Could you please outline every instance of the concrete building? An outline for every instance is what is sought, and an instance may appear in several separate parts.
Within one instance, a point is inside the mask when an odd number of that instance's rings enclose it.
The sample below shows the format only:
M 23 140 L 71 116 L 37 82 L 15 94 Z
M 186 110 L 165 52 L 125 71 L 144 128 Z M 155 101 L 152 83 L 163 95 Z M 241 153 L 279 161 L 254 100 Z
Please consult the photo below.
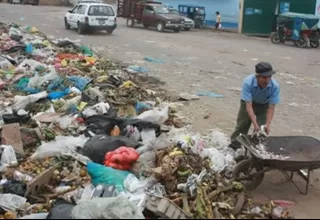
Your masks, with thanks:
M 239 0 L 185 0 L 157 0 L 167 5 L 169 5 L 177 9 L 179 4 L 190 5 L 197 5 L 205 7 L 206 11 L 206 22 L 207 26 L 214 26 L 215 24 L 215 12 L 218 11 L 221 13 L 222 19 L 222 26 L 223 28 L 236 29 L 238 28 L 239 12 Z

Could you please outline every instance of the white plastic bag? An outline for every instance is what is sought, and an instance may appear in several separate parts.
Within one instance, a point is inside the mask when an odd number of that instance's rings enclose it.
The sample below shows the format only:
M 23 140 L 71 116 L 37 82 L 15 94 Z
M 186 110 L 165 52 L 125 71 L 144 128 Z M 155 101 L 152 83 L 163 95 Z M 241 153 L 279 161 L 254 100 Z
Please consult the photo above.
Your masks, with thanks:
M 95 115 L 102 115 L 106 113 L 107 113 L 110 108 L 110 105 L 107 103 L 101 102 L 91 107 L 86 108 L 82 113 L 83 115 L 87 117 Z
M 40 77 L 39 81 L 37 85 L 37 88 L 41 88 L 44 83 L 48 81 L 52 81 L 58 78 L 59 78 L 59 76 L 56 71 L 54 67 L 54 66 L 51 65 L 47 68 L 49 69 L 49 73 L 45 74 L 44 76 Z
M 53 141 L 45 143 L 38 147 L 36 151 L 31 157 L 31 159 L 39 159 L 47 157 L 50 157 L 62 154 L 68 152 L 72 151 L 76 151 L 77 146 L 78 147 L 83 147 L 85 143 L 88 139 L 83 135 L 82 135 L 78 137 L 66 136 L 56 136 L 56 139 Z
M 1 145 L 2 151 L 1 159 L 1 163 L 2 163 L 6 166 L 17 165 L 18 163 L 15 152 L 12 146 L 10 145 Z
M 215 171 L 218 172 L 222 172 L 225 168 L 227 166 L 226 161 L 225 155 L 218 151 L 217 149 L 213 148 L 206 148 L 201 152 L 200 156 L 204 158 L 207 157 L 209 157 L 212 163 L 212 164 L 211 168 Z
M 101 198 L 94 198 L 91 200 L 81 202 L 73 208 L 71 218 L 74 219 L 145 219 L 141 211 L 135 204 L 131 202 L 124 196 L 117 196 L 119 197 Z
M 36 214 L 32 214 L 25 216 L 24 216 L 18 219 L 47 219 L 47 217 L 49 213 L 38 213 Z
M 135 175 L 131 174 L 129 174 L 124 181 L 124 186 L 125 190 L 131 193 L 136 193 L 134 192 L 142 191 L 146 188 L 151 185 L 153 185 L 157 182 L 156 181 L 153 177 L 151 177 L 141 180 L 139 180 Z
M 166 104 L 163 108 L 150 110 L 144 112 L 137 116 L 136 118 L 147 121 L 160 125 L 162 125 L 168 118 L 169 106 L 167 105 Z
M 142 143 L 145 144 L 153 143 L 156 139 L 156 136 L 155 129 L 142 129 L 141 134 Z
M 11 194 L 0 194 L 0 207 L 4 209 L 6 211 L 10 211 L 15 212 L 19 209 L 22 209 L 25 204 L 27 200 L 26 198 L 17 195 Z
M 48 95 L 49 94 L 45 91 L 35 94 L 33 94 L 26 96 L 15 96 L 14 99 L 15 104 L 12 107 L 13 110 L 17 111 L 21 109 L 23 109 L 30 103 L 34 103 L 41 99 L 46 98 Z
M 44 66 L 42 67 L 47 68 L 47 65 L 44 64 L 34 60 L 30 59 L 26 59 L 21 63 L 20 63 L 18 67 L 17 66 L 16 71 L 21 71 L 25 73 L 32 72 L 34 71 L 37 66 Z

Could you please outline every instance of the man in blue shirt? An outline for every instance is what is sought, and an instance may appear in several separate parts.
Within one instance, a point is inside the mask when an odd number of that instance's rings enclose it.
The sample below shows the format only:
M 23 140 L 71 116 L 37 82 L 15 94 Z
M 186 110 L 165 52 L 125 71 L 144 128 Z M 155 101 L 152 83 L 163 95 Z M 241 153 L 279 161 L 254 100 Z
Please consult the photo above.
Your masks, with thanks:
M 248 134 L 251 125 L 252 123 L 254 127 L 254 131 L 259 131 L 261 125 L 265 125 L 267 133 L 270 133 L 270 125 L 274 115 L 275 109 L 275 105 L 280 102 L 280 88 L 278 83 L 272 77 L 276 72 L 272 68 L 271 64 L 266 62 L 260 62 L 255 66 L 255 70 L 256 74 L 251 75 L 245 78 L 243 84 L 241 95 L 241 100 L 240 109 L 238 113 L 236 129 L 231 136 L 231 144 L 228 146 L 236 150 L 242 146 L 235 139 L 241 134 Z

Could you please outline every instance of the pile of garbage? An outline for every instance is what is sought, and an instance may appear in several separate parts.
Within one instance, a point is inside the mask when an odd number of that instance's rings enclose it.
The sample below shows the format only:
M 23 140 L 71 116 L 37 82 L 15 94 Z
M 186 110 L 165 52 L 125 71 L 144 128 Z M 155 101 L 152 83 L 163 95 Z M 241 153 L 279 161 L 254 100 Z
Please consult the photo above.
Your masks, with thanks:
M 126 68 L 95 54 L 90 48 L 68 39 L 59 39 L 49 38 L 34 27 L 24 27 L 14 24 L 0 24 L 0 89 L 2 90 L 0 100 L 1 122 L 0 171 L 0 219 L 48 219 L 95 218 L 99 219 L 120 218 L 138 219 L 149 218 L 288 218 L 288 212 L 273 202 L 261 206 L 249 199 L 242 184 L 229 178 L 235 163 L 234 158 L 235 152 L 227 148 L 228 141 L 220 131 L 214 131 L 211 136 L 191 135 L 177 115 L 177 103 L 170 103 L 164 91 L 149 89 L 156 86 L 149 83 L 147 77 L 136 73 L 126 72 Z

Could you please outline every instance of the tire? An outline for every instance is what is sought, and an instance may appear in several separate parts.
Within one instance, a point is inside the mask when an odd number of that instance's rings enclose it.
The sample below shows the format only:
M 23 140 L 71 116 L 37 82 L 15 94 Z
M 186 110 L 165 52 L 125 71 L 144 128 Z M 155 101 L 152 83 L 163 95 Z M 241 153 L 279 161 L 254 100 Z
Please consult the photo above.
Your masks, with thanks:
M 302 36 L 301 35 L 300 40 L 296 41 L 294 41 L 294 43 L 297 47 L 302 48 L 306 48 L 308 45 L 308 40 L 310 39 L 305 38 L 307 37 Z
M 255 169 L 257 173 L 258 172 L 264 169 L 260 166 L 259 165 L 253 164 L 252 160 L 244 160 L 237 164 L 233 172 L 233 176 L 237 182 L 237 178 L 239 178 L 242 173 L 246 175 L 249 175 L 253 173 L 253 169 Z M 252 179 L 245 181 L 247 180 L 240 181 L 245 187 L 248 190 L 253 190 L 257 188 L 262 182 L 264 178 L 264 173 L 263 173 L 258 176 L 252 178 Z M 251 171 L 250 169 L 251 167 Z
M 83 27 L 78 21 L 77 26 L 77 30 L 78 34 L 83 34 L 84 32 Z
M 319 39 L 317 36 L 310 39 L 310 44 L 311 48 L 318 48 L 319 46 Z
M 66 18 L 64 19 L 65 25 L 65 29 L 69 30 L 70 29 L 70 25 L 68 23 Z
M 179 33 L 180 32 L 180 28 L 176 28 L 173 30 L 175 33 Z
M 190 28 L 184 28 L 185 31 L 190 31 Z
M 269 38 L 271 38 L 271 42 L 274 44 L 279 44 L 281 41 L 279 36 L 278 33 L 271 33 L 271 37 Z
M 143 24 L 144 28 L 147 28 L 145 29 L 149 28 L 149 25 Z
M 159 22 L 156 27 L 158 32 L 164 32 L 165 27 L 163 23 L 161 22 Z
M 135 25 L 135 20 L 132 18 L 128 18 L 127 21 L 127 26 L 130 27 L 134 27 Z
M 111 35 L 112 34 L 114 30 L 106 30 L 107 34 L 107 35 Z

